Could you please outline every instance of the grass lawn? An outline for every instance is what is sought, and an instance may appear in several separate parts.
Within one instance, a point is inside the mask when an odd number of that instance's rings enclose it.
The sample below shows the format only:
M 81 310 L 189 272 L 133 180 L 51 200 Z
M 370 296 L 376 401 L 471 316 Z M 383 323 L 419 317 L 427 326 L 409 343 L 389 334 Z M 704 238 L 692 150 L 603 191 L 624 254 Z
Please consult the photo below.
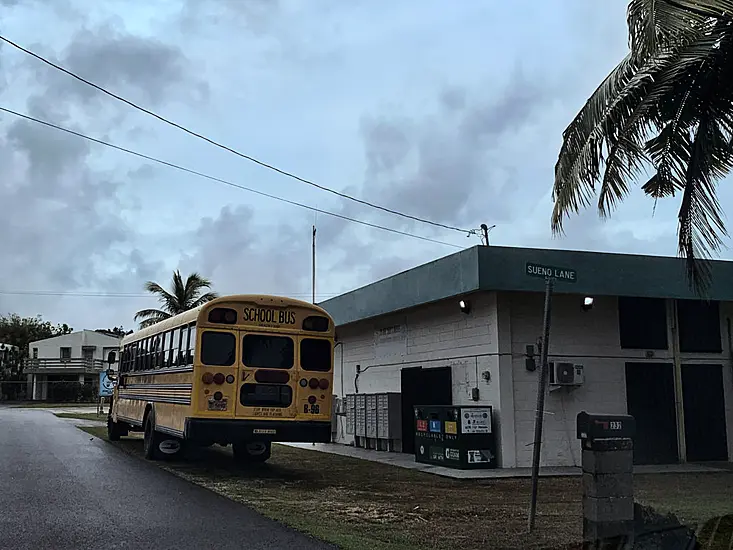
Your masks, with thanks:
M 252 507 L 265 515 L 346 549 L 405 550 L 432 548 L 438 549 L 531 548 L 574 548 L 581 537 L 580 478 L 543 479 L 541 485 L 537 537 L 525 534 L 530 488 L 529 480 L 495 480 L 477 481 L 453 480 L 402 468 L 304 449 L 274 445 L 271 459 L 266 464 L 242 468 L 235 464 L 228 449 L 215 446 L 183 461 L 158 463 L 164 468 L 184 478 Z M 115 443 L 129 453 L 142 457 L 142 440 L 130 438 Z M 81 428 L 91 434 L 106 440 L 105 428 Z
M 407 469 L 299 448 L 276 445 L 267 464 L 243 468 L 234 463 L 229 450 L 216 446 L 198 452 L 184 461 L 157 463 L 162 467 L 184 478 L 249 506 L 270 517 L 348 550 L 374 549 L 379 550 L 513 548 L 579 548 L 582 531 L 581 482 L 580 477 L 542 478 L 540 486 L 536 535 L 530 537 L 526 532 L 530 485 L 529 479 L 454 480 Z M 733 513 L 733 473 L 640 475 L 634 478 L 638 500 L 663 512 L 674 511 L 687 523 L 698 524 L 714 516 Z M 132 455 L 142 456 L 142 440 L 130 437 L 115 444 Z M 91 434 L 106 440 L 105 428 L 81 428 Z
M 88 420 L 92 420 L 106 422 L 107 420 L 107 411 L 99 415 L 94 412 L 88 413 L 54 413 L 54 415 L 60 418 L 66 418 Z
M 95 403 L 57 403 L 35 402 L 19 404 L 10 405 L 10 408 L 29 408 L 33 409 L 40 408 L 72 408 L 88 407 L 93 408 L 98 405 Z

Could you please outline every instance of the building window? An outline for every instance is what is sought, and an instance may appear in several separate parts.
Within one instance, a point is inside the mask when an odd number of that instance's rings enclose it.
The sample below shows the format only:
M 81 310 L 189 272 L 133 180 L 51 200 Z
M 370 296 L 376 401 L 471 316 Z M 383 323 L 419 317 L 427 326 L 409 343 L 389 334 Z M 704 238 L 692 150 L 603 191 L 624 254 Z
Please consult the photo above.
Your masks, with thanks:
M 696 300 L 677 300 L 677 314 L 679 329 L 679 342 L 680 352 L 687 353 L 721 353 L 722 350 L 719 303 L 714 301 L 709 302 Z
M 61 347 L 60 350 L 60 357 L 62 360 L 66 360 L 71 359 L 71 347 Z
M 82 358 L 89 361 L 94 359 L 94 348 L 87 347 L 83 347 L 85 348 L 82 348 Z
M 668 348 L 667 329 L 666 306 L 665 299 L 651 298 L 618 297 L 620 345 L 624 349 L 666 350 Z
M 37 359 L 38 357 L 38 348 L 33 348 L 32 353 L 33 359 Z

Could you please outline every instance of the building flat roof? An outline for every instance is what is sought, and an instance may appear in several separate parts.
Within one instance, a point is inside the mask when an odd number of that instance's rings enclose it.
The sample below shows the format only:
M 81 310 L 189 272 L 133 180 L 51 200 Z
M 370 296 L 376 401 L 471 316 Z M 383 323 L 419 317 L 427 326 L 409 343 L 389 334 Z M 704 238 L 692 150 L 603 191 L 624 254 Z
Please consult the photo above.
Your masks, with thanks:
M 337 326 L 343 325 L 478 291 L 510 291 L 543 292 L 545 284 L 543 277 L 534 277 L 527 274 L 527 263 L 575 271 L 578 275 L 575 282 L 556 279 L 555 291 L 559 293 L 688 299 L 699 298 L 688 285 L 685 273 L 685 262 L 682 258 L 564 250 L 489 246 L 475 246 L 400 273 L 319 303 L 333 318 Z M 733 261 L 710 261 L 713 280 L 708 295 L 710 300 L 733 301 Z

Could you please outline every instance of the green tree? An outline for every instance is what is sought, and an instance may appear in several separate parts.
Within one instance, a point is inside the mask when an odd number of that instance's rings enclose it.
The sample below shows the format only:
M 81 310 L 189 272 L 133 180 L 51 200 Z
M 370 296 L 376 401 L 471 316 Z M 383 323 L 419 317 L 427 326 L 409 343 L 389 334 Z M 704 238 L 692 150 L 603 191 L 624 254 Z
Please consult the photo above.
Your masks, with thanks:
M 552 223 L 553 232 L 561 234 L 563 218 L 588 206 L 597 192 L 599 214 L 605 218 L 628 193 L 632 184 L 641 182 L 643 191 L 655 200 L 682 194 L 678 215 L 678 251 L 686 260 L 688 281 L 701 293 L 710 283 L 709 256 L 719 250 L 726 232 L 716 192 L 717 181 L 732 171 L 733 157 L 733 0 L 630 0 L 627 13 L 630 52 L 603 81 L 564 132 L 562 146 L 555 169 Z M 645 172 L 651 176 L 645 181 L 638 178 Z
M 200 306 L 219 296 L 214 292 L 201 293 L 206 289 L 211 288 L 211 282 L 196 272 L 190 274 L 184 282 L 179 271 L 175 270 L 173 276 L 171 288 L 167 291 L 157 283 L 148 280 L 145 286 L 146 290 L 157 296 L 158 300 L 161 304 L 162 309 L 146 309 L 139 311 L 135 314 L 135 320 L 140 322 L 140 328 L 144 328 L 183 312 Z
M 133 333 L 132 329 L 127 332 L 121 324 L 119 327 L 115 327 L 111 329 L 95 329 L 95 332 L 111 336 L 122 337 Z

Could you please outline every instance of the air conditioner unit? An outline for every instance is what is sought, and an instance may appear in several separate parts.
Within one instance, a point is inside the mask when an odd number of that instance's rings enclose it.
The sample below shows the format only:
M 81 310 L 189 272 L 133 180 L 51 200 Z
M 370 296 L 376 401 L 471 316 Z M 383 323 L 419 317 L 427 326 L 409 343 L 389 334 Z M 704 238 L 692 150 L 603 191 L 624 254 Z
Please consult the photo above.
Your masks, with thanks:
M 583 365 L 579 365 L 567 362 L 555 362 L 549 364 L 550 385 L 557 386 L 578 386 L 583 384 L 584 380 L 584 369 Z

